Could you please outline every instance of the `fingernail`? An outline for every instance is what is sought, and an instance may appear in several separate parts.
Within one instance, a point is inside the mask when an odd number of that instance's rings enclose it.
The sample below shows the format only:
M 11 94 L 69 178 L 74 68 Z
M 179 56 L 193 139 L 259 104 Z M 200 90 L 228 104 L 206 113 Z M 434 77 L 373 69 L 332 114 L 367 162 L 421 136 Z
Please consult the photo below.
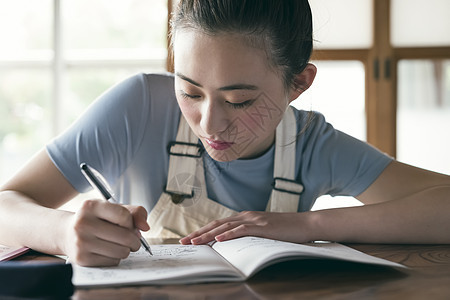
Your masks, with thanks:
M 202 237 L 195 237 L 197 238 L 191 239 L 191 243 L 193 244 L 200 243 L 202 239 L 200 238 Z

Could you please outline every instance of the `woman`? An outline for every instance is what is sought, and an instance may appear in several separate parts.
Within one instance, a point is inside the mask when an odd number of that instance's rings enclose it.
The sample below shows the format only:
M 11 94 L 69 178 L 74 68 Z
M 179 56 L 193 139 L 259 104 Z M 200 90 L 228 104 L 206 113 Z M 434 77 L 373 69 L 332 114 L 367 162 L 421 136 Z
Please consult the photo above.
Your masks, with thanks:
M 301 243 L 312 240 L 323 240 L 377 243 L 450 243 L 448 212 L 450 207 L 450 177 L 406 165 L 396 161 L 368 145 L 333 129 L 320 114 L 295 110 L 288 104 L 300 96 L 313 82 L 317 68 L 308 63 L 312 47 L 312 24 L 310 8 L 307 1 L 186 0 L 180 2 L 172 21 L 172 34 L 175 75 L 137 75 L 119 84 L 100 97 L 78 121 L 37 155 L 2 187 L 0 198 L 0 244 L 25 245 L 42 252 L 69 255 L 72 261 L 82 265 L 114 265 L 140 247 L 138 230 L 149 231 L 149 236 L 179 237 L 182 244 L 202 244 L 214 239 L 221 241 L 247 235 L 253 235 Z M 96 199 L 85 201 L 76 214 L 55 209 L 90 187 L 78 169 L 81 162 L 90 164 L 102 173 L 114 188 L 117 198 L 130 206 L 123 206 Z M 323 194 L 356 196 L 366 206 L 310 212 L 315 199 Z

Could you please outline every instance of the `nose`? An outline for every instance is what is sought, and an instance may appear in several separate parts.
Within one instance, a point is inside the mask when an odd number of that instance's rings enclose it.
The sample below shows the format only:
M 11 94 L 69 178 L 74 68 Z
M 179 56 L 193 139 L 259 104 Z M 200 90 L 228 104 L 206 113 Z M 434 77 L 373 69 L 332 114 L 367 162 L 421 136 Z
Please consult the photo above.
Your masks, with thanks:
M 204 101 L 202 105 L 201 117 L 200 126 L 204 133 L 208 135 L 209 137 L 213 137 L 217 138 L 217 135 L 224 132 L 228 126 L 227 115 L 219 101 L 209 98 Z

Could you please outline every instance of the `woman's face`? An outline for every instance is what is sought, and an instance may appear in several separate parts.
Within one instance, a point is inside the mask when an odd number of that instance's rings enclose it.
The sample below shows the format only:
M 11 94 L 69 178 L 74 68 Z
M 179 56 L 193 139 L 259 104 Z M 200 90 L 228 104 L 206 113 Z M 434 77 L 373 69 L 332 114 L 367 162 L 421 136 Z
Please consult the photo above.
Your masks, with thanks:
M 211 157 L 218 161 L 229 161 L 241 158 L 251 158 L 256 157 L 265 151 L 272 145 L 275 135 L 275 130 L 283 115 L 289 102 L 281 75 L 272 68 L 264 50 L 250 46 L 240 35 L 226 35 L 210 36 L 195 30 L 178 30 L 175 35 L 174 48 L 175 87 L 177 100 L 183 114 L 194 133 L 198 136 Z

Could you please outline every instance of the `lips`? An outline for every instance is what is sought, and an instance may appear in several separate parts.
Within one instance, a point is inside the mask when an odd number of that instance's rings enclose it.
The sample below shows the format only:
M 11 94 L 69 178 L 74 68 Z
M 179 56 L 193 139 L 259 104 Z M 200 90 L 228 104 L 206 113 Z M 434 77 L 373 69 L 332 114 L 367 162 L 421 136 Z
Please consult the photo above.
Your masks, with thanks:
M 210 146 L 214 149 L 217 150 L 223 150 L 227 149 L 233 145 L 235 143 L 233 142 L 228 142 L 216 140 L 205 138 L 205 140 L 208 144 Z

